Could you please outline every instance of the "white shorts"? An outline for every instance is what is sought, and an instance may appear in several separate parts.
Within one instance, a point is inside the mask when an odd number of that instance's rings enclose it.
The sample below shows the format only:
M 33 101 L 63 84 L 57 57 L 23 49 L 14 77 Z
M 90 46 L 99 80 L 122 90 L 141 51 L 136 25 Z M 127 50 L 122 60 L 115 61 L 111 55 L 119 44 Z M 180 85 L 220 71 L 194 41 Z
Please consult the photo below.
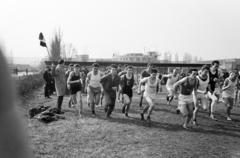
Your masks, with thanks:
M 220 94 L 214 93 L 212 94 L 208 91 L 206 96 L 213 101 L 218 101 L 219 99 Z
M 206 94 L 201 93 L 197 93 L 197 98 L 194 98 L 195 106 L 196 106 L 200 105 L 198 103 L 198 101 L 201 101 L 201 106 L 202 104 L 203 109 L 207 109 L 208 105 L 208 99 Z
M 192 104 L 194 102 L 192 93 L 191 95 L 184 95 L 180 94 L 178 98 L 179 102 L 178 101 L 179 105 L 186 104 Z
M 184 116 L 185 116 L 193 112 L 194 102 L 193 96 L 192 94 L 190 95 L 184 95 L 180 94 L 178 100 L 179 98 L 179 103 L 178 108 Z
M 150 95 L 152 94 L 146 94 L 148 93 L 144 92 L 144 96 L 149 105 L 152 107 L 157 103 L 157 95 L 155 94 Z
M 173 90 L 173 85 L 166 85 L 166 88 L 169 92 Z

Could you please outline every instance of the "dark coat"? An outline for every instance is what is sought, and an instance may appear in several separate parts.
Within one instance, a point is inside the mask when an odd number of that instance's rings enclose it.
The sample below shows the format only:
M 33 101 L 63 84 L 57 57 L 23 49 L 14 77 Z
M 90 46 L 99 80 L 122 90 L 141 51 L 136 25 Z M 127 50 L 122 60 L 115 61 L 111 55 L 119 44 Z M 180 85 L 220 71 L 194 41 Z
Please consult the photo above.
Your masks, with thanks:
M 100 81 L 100 83 L 101 83 L 103 87 L 104 93 L 108 93 L 109 95 L 113 96 L 115 95 L 116 97 L 116 91 L 111 88 L 114 87 L 119 87 L 120 82 L 120 78 L 117 74 L 114 78 L 115 79 L 112 79 L 112 75 L 110 74 L 106 74 L 108 75 L 103 76 Z
M 45 70 L 43 76 L 44 79 L 47 84 L 50 84 L 52 80 L 52 77 L 51 73 L 47 70 Z

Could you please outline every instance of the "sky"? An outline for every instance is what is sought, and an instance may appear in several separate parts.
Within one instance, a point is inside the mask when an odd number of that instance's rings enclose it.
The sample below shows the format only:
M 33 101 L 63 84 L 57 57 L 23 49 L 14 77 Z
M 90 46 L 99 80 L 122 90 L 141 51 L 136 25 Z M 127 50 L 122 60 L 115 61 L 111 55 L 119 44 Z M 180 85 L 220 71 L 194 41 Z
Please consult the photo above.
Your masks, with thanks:
M 47 52 L 44 48 L 39 46 L 38 34 L 42 31 L 49 45 L 55 31 L 59 28 L 61 29 L 64 43 L 71 43 L 77 50 L 79 54 L 88 54 L 93 58 L 111 58 L 113 53 L 140 53 L 146 51 L 157 51 L 162 54 L 167 51 L 178 53 L 180 57 L 187 52 L 195 56 L 200 56 L 206 60 L 230 58 L 240 58 L 240 0 L 60 0 L 43 0 L 39 1 L 33 0 L 9 0 L 5 1 L 1 1 L 0 10 L 0 43 L 5 46 L 7 56 L 22 57 L 43 57 L 47 56 Z

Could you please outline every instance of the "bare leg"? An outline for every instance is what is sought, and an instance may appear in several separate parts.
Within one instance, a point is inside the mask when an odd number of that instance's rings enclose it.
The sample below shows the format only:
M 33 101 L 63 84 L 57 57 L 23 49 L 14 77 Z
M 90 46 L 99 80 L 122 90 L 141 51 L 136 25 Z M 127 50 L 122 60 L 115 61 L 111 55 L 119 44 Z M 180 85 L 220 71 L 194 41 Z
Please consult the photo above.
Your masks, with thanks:
M 82 117 L 83 107 L 82 100 L 82 96 L 80 91 L 79 94 L 79 117 Z

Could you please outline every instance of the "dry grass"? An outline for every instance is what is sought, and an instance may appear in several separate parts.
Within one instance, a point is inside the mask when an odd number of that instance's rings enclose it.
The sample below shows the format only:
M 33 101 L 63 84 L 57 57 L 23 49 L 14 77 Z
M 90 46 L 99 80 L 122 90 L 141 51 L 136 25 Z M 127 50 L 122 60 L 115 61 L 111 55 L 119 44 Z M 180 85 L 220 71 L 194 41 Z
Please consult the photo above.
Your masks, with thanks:
M 47 125 L 34 120 L 28 120 L 28 130 L 34 155 L 40 158 L 76 158 L 81 157 L 85 158 L 89 157 L 96 158 L 94 157 L 110 158 L 114 157 L 139 158 L 151 157 L 164 158 L 200 157 L 205 158 L 211 157 L 216 158 L 240 157 L 240 133 L 239 107 L 235 107 L 233 111 L 233 122 L 229 122 L 225 121 L 223 105 L 219 105 L 217 110 L 218 114 L 217 117 L 219 121 L 210 120 L 206 112 L 200 112 L 199 119 L 200 127 L 187 131 L 182 129 L 180 124 L 182 120 L 180 115 L 175 114 L 175 106 L 167 106 L 164 100 L 159 99 L 159 104 L 153 113 L 151 124 L 141 121 L 139 116 L 138 97 L 135 95 L 128 119 L 121 112 L 121 106 L 117 102 L 116 107 L 111 120 L 106 120 L 103 112 L 103 108 L 97 108 L 97 117 L 92 117 L 89 109 L 84 100 L 84 117 L 79 119 L 75 110 L 67 107 L 68 96 L 64 100 L 64 108 L 66 119 L 51 123 Z M 55 106 L 55 98 L 46 101 L 39 90 L 32 95 L 36 97 L 27 101 L 31 106 L 35 106 L 40 103 Z
M 38 73 L 36 74 L 28 75 L 24 76 L 14 77 L 13 79 L 15 80 L 16 88 L 17 92 L 19 96 L 23 96 L 27 94 L 32 92 L 34 90 L 40 87 L 44 84 L 43 74 L 42 73 Z

